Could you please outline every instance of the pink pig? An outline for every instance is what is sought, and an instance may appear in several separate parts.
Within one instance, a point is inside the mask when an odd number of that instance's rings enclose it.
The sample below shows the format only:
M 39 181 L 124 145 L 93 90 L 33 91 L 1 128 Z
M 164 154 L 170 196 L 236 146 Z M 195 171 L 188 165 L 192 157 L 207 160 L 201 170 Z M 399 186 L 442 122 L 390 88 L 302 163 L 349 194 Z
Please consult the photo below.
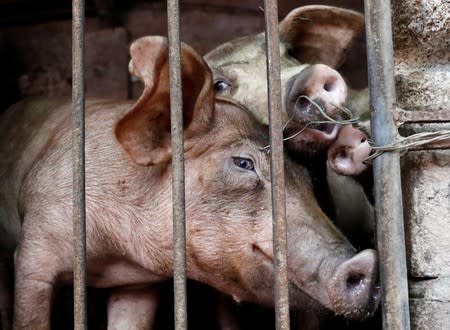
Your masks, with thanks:
M 157 297 L 153 290 L 154 285 L 172 277 L 172 235 L 170 118 L 167 41 L 160 37 L 144 37 L 131 45 L 131 69 L 146 85 L 137 103 L 126 101 L 88 100 L 86 106 L 87 281 L 90 287 L 111 288 L 108 317 L 108 329 L 146 328 L 151 320 L 151 310 Z M 268 144 L 268 130 L 251 113 L 234 101 L 215 96 L 211 71 L 201 57 L 190 47 L 182 45 L 183 99 L 185 150 L 187 253 L 187 274 L 189 278 L 208 284 L 240 301 L 251 301 L 267 305 L 273 305 L 273 256 L 269 156 L 263 148 Z M 0 124 L 0 201 L 0 232 L 5 233 L 0 240 L 1 256 L 10 255 L 16 250 L 14 329 L 49 329 L 52 299 L 58 287 L 72 281 L 72 183 L 70 105 L 69 100 L 40 98 L 20 102 L 3 113 Z M 286 201 L 288 228 L 288 275 L 292 308 L 300 309 L 323 306 L 337 313 L 357 317 L 373 312 L 378 302 L 376 255 L 372 249 L 358 253 L 323 213 L 316 202 L 308 172 L 301 164 L 294 162 L 286 155 Z

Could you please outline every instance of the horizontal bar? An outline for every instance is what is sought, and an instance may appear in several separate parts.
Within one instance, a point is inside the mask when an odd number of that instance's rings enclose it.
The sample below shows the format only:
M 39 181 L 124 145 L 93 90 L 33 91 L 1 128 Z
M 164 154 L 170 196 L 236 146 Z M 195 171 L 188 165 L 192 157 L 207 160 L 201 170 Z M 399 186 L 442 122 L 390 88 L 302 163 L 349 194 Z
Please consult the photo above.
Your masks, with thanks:
M 410 330 L 410 325 L 406 260 L 400 168 L 400 157 L 398 152 L 389 152 L 382 155 L 373 161 L 376 220 L 377 218 L 377 243 L 379 258 L 380 276 L 382 291 L 382 308 L 383 330 Z M 393 117 L 396 102 L 394 72 L 390 0 L 365 0 L 365 8 L 369 85 L 371 106 L 373 113 L 371 124 L 375 145 L 388 145 L 397 139 L 398 133 Z
M 181 72 L 181 58 L 180 54 L 181 50 L 179 19 L 179 0 L 167 0 L 168 29 L 169 55 L 170 98 L 171 112 L 172 172 L 173 234 L 174 249 L 173 253 L 174 281 L 174 308 L 175 330 L 182 330 L 187 329 L 187 312 L 186 281 L 186 240 L 185 217 L 185 189 L 184 166 L 183 117 L 182 83 Z
M 273 242 L 275 274 L 275 303 L 276 329 L 285 330 L 290 329 L 289 314 L 288 280 L 287 275 L 287 234 L 285 188 L 283 141 L 283 131 L 281 97 L 280 56 L 278 26 L 278 9 L 276 0 L 265 0 L 265 17 L 266 31 L 265 36 L 266 40 L 268 93 L 269 115 L 270 139 L 272 198 L 273 226 Z
M 450 140 L 446 141 L 440 141 L 434 142 L 420 146 L 414 147 L 409 148 L 408 151 L 416 151 L 435 150 L 445 150 L 450 149 Z
M 85 7 L 84 0 L 73 0 L 72 4 L 72 118 L 73 140 L 72 150 L 73 168 L 73 202 L 74 264 L 74 330 L 80 330 L 87 329 L 86 296 L 86 236 L 85 183 L 85 126 L 84 109 L 85 105 L 84 84 L 84 20 Z
M 421 111 L 405 110 L 397 107 L 393 114 L 395 122 L 406 123 L 446 123 L 446 122 L 450 123 L 450 110 L 430 111 Z

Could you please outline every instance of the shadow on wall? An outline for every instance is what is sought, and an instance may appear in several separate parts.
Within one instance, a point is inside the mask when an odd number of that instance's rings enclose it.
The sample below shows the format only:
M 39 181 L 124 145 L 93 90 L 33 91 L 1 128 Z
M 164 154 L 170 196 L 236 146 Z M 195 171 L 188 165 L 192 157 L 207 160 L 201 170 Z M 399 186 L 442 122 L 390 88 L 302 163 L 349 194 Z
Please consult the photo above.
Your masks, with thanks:
M 43 0 L 38 3 L 31 0 L 9 0 L 0 2 L 0 55 L 2 66 L 2 74 L 0 108 L 4 108 L 24 97 L 40 95 L 71 95 L 71 1 Z M 128 46 L 131 41 L 145 35 L 167 35 L 166 8 L 166 1 L 143 1 L 93 0 L 86 2 L 86 95 L 92 97 L 126 98 L 135 97 L 141 92 L 139 84 L 130 82 L 127 70 L 128 54 Z M 241 1 L 237 0 L 186 0 L 181 3 L 181 39 L 191 45 L 200 53 L 204 53 L 222 43 L 237 37 L 259 32 L 264 29 L 264 16 L 260 0 Z M 344 0 L 338 1 L 322 0 L 320 1 L 304 1 L 300 5 L 315 4 L 327 4 L 363 11 L 363 0 Z M 299 5 L 298 1 L 290 0 L 279 0 L 280 18 Z M 358 61 L 364 57 L 360 56 L 354 60 Z

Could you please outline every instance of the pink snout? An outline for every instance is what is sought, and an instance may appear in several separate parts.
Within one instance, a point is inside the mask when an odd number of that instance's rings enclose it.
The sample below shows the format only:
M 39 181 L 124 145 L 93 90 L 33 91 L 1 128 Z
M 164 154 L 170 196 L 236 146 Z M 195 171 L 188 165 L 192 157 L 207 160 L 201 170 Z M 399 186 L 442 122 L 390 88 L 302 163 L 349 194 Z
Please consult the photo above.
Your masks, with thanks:
M 331 306 L 336 313 L 341 314 L 347 317 L 363 319 L 371 315 L 375 312 L 380 300 L 380 289 L 377 283 L 377 258 L 374 250 L 365 250 L 339 265 L 328 286 Z
M 341 75 L 336 71 L 324 64 L 315 64 L 308 67 L 290 79 L 287 84 L 287 92 L 285 102 L 286 110 L 289 120 L 285 131 L 291 136 L 295 136 L 299 131 L 301 134 L 290 142 L 292 148 L 302 151 L 306 151 L 318 150 L 328 147 L 336 137 L 339 125 L 332 123 L 322 123 L 328 120 L 323 113 L 332 118 L 337 119 L 335 115 L 337 108 L 343 105 L 346 99 L 347 93 L 347 87 Z
M 370 155 L 371 149 L 366 134 L 361 130 L 350 125 L 347 125 L 340 129 L 337 139 L 328 149 L 328 164 L 337 174 L 351 176 L 355 176 L 360 174 L 368 167 L 363 161 Z
M 289 83 L 287 98 L 287 110 L 289 114 L 298 117 L 297 121 L 312 120 L 325 120 L 325 118 L 316 107 L 308 99 L 312 100 L 321 106 L 325 113 L 329 116 L 333 116 L 337 108 L 343 105 L 347 96 L 347 87 L 345 81 L 339 73 L 327 65 L 321 64 L 315 64 L 308 67 L 292 78 Z

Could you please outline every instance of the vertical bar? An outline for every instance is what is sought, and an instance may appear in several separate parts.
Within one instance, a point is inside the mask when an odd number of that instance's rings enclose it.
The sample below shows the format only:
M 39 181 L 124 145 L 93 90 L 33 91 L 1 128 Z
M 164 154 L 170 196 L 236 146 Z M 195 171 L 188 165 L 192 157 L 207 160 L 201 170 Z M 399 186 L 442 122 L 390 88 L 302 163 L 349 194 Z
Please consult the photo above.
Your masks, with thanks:
M 380 271 L 380 277 L 382 289 L 382 304 L 383 328 L 389 330 L 406 330 L 410 328 L 407 275 L 403 218 L 403 212 L 400 171 L 400 157 L 398 152 L 390 152 L 382 155 L 374 161 L 374 173 L 378 247 Z M 370 96 L 373 113 L 372 122 L 372 131 L 376 145 L 385 145 L 394 142 L 398 134 L 393 117 L 396 100 L 394 74 L 391 16 L 391 8 L 390 1 L 384 0 L 366 0 L 365 4 L 368 64 Z
M 74 259 L 74 329 L 78 330 L 87 329 L 86 300 L 86 238 L 85 215 L 85 156 L 84 152 L 85 140 L 84 117 L 84 23 L 84 15 L 85 9 L 84 0 L 72 0 L 72 49 L 72 111 L 73 143 L 72 147 L 73 167 L 73 207 Z
M 286 330 L 290 329 L 289 314 L 288 283 L 287 274 L 287 249 L 285 189 L 283 144 L 282 134 L 283 135 L 281 95 L 280 58 L 278 23 L 278 15 L 277 0 L 265 0 L 265 19 L 266 29 L 265 38 L 266 38 L 268 95 L 269 113 L 271 165 L 272 198 L 274 254 L 275 274 L 275 299 L 276 329 Z
M 179 4 L 178 0 L 167 0 L 168 27 L 169 57 L 170 94 L 171 114 L 171 133 L 173 174 L 172 179 L 173 227 L 174 255 L 173 254 L 174 276 L 175 330 L 187 329 L 186 286 L 186 252 L 185 221 L 184 154 L 183 133 L 182 90 L 181 71 L 179 17 Z

